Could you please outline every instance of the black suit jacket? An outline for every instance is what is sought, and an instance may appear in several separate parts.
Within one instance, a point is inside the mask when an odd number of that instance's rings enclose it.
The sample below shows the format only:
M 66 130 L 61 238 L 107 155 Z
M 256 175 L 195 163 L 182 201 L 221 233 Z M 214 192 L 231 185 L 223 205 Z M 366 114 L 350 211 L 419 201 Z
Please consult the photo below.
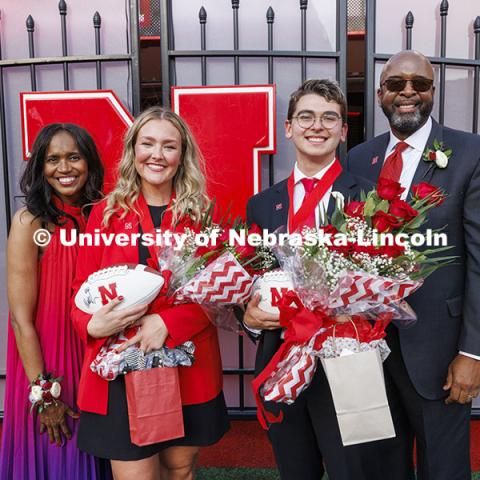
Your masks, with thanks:
M 247 205 L 247 222 L 250 224 L 255 223 L 261 228 L 272 232 L 282 226 L 286 226 L 288 221 L 289 200 L 287 186 L 287 180 L 283 180 L 277 184 L 257 194 L 250 199 Z M 263 331 L 260 338 L 256 357 L 255 370 L 256 374 L 260 373 L 268 363 L 279 347 L 282 341 L 280 337 L 281 329 L 275 330 L 267 330 Z M 367 180 L 353 175 L 345 171 L 343 171 L 334 183 L 332 190 L 341 192 L 344 196 L 346 201 L 351 200 L 358 200 L 361 190 L 367 192 L 373 188 L 373 184 Z M 334 198 L 330 198 L 327 213 L 332 215 L 335 205 Z
M 427 182 L 444 189 L 449 196 L 442 205 L 429 211 L 428 220 L 422 229 L 447 227 L 444 231 L 448 236 L 448 242 L 453 248 L 445 254 L 458 256 L 456 263 L 440 269 L 427 278 L 423 286 L 408 299 L 418 317 L 417 323 L 408 329 L 399 329 L 402 353 L 410 377 L 418 393 L 429 399 L 437 399 L 446 395 L 442 389 L 450 363 L 459 351 L 465 352 L 480 356 L 480 136 L 444 127 L 432 119 L 433 125 L 426 147 L 433 149 L 433 141 L 437 140 L 453 150 L 446 169 L 430 168 L 431 163 L 421 160 L 415 173 L 412 185 Z M 351 149 L 346 160 L 347 170 L 376 182 L 382 167 L 390 134 L 386 133 Z

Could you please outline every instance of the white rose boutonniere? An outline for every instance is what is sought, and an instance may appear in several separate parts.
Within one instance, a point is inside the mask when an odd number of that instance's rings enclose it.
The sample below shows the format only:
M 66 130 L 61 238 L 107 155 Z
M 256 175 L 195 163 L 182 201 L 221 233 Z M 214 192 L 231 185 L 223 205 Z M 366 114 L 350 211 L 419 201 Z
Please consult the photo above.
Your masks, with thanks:
M 343 212 L 345 201 L 344 195 L 341 192 L 337 191 L 332 191 L 331 194 L 333 198 L 334 198 L 336 202 L 336 206 L 338 210 L 342 210 Z
M 444 169 L 448 166 L 449 160 L 453 152 L 452 149 L 446 148 L 444 147 L 443 143 L 437 140 L 433 140 L 433 145 L 434 149 L 426 148 L 423 154 L 423 160 L 427 162 L 432 162 L 432 166 L 434 165 L 439 168 Z

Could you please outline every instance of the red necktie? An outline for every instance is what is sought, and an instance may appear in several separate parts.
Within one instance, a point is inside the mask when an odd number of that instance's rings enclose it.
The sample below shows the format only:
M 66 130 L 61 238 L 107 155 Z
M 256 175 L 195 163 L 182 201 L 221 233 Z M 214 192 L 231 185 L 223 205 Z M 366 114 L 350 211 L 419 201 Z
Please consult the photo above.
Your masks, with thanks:
M 308 197 L 314 189 L 317 183 L 318 183 L 318 179 L 314 178 L 305 178 L 300 179 L 304 187 L 305 191 L 304 200 L 303 198 L 302 205 L 306 201 Z M 315 209 L 311 214 L 310 214 L 305 223 L 305 226 L 314 228 L 316 226 L 315 215 Z
M 387 158 L 385 161 L 380 174 L 380 177 L 388 179 L 394 181 L 399 182 L 401 174 L 403 167 L 403 162 L 402 153 L 409 145 L 405 142 L 402 141 L 397 143 L 393 151 Z

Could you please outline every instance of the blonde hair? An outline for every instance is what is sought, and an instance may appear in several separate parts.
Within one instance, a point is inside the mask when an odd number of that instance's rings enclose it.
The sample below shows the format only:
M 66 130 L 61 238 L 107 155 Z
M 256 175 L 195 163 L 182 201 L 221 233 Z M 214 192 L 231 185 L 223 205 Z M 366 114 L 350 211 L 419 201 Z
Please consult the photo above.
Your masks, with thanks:
M 182 217 L 187 214 L 196 222 L 199 221 L 209 202 L 205 192 L 204 160 L 193 136 L 188 126 L 178 115 L 162 107 L 155 106 L 147 109 L 137 117 L 125 136 L 123 152 L 118 168 L 118 180 L 115 187 L 107 196 L 107 205 L 104 212 L 103 226 L 106 226 L 113 214 L 121 212 L 120 217 L 124 218 L 127 213 L 132 210 L 139 214 L 133 206 L 141 192 L 141 179 L 135 167 L 135 146 L 138 134 L 141 128 L 151 120 L 167 120 L 180 132 L 182 146 L 181 162 L 173 179 L 173 187 L 176 197 L 171 207 L 174 225 Z

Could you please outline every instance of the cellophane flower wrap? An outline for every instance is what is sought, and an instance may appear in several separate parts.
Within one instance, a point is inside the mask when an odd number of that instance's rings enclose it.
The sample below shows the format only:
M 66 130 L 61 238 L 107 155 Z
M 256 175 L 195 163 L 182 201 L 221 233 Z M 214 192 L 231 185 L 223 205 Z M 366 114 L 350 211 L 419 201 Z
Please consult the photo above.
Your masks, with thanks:
M 338 201 L 330 222 L 319 229 L 304 229 L 290 242 L 277 246 L 274 250 L 282 269 L 292 276 L 295 291 L 283 296 L 280 306 L 280 323 L 285 329 L 285 342 L 270 364 L 254 382 L 254 389 L 267 401 L 293 403 L 297 397 L 309 384 L 313 376 L 317 357 L 327 358 L 378 347 L 383 361 L 390 351 L 384 340 L 386 327 L 392 319 L 402 324 L 416 322 L 416 315 L 404 299 L 410 295 L 422 285 L 423 279 L 436 269 L 451 262 L 454 257 L 442 257 L 437 254 L 451 247 L 441 247 L 419 251 L 412 247 L 409 241 L 412 235 L 427 221 L 428 211 L 445 201 L 445 195 L 440 189 L 425 183 L 413 186 L 411 198 L 409 202 L 399 199 L 404 190 L 398 183 L 381 178 L 375 189 L 361 196 L 361 200 L 348 202 Z M 381 233 L 391 233 L 395 244 L 389 245 L 379 244 Z M 264 417 L 271 422 L 280 420 L 263 410 Z M 395 241 L 399 233 L 404 234 L 400 243 Z M 308 324 L 308 332 L 297 335 Z M 336 321 L 346 315 L 344 324 Z M 335 325 L 335 337 L 331 336 Z M 257 394 L 257 406 L 261 403 Z
M 207 217 L 201 230 L 204 237 L 210 239 L 205 246 L 199 246 L 195 239 L 195 232 L 191 232 L 181 251 L 164 250 L 159 257 L 160 267 L 172 271 L 168 293 L 175 303 L 193 302 L 201 305 L 215 325 L 227 330 L 238 331 L 238 321 L 233 310 L 233 306 L 241 306 L 248 301 L 252 293 L 253 284 L 258 275 L 277 264 L 275 256 L 270 250 L 261 246 L 257 247 L 250 246 L 246 240 L 252 234 L 260 232 L 256 225 L 248 227 L 244 223 L 224 221 L 214 223 Z M 231 231 L 237 232 L 232 236 Z

